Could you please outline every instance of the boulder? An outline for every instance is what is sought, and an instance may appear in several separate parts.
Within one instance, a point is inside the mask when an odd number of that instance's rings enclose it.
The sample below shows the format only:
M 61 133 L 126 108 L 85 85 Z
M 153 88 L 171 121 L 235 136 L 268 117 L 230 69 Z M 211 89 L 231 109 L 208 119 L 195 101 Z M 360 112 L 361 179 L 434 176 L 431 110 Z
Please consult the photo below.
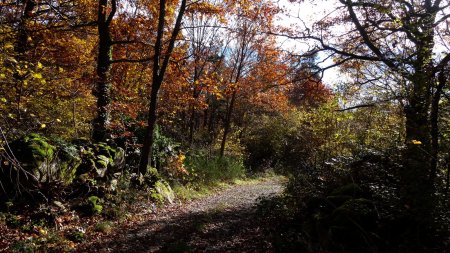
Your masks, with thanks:
M 82 162 L 80 155 L 80 150 L 76 146 L 69 144 L 64 143 L 60 144 L 56 158 L 54 162 L 58 167 L 57 174 L 58 172 L 58 177 L 65 186 L 71 184 L 76 177 L 76 173 L 78 168 Z
M 152 190 L 151 188 L 151 198 L 157 202 L 163 203 L 166 202 L 172 204 L 175 198 L 174 192 L 173 191 L 170 186 L 167 182 L 163 180 L 158 180 L 154 185 Z
M 43 182 L 50 181 L 56 177 L 57 172 L 57 168 L 54 162 L 56 147 L 50 144 L 48 139 L 37 134 L 30 134 L 12 142 L 10 145 L 12 153 L 20 163 L 23 169 L 37 182 Z
M 78 170 L 78 175 L 89 173 L 94 175 L 94 177 L 101 178 L 105 177 L 107 173 L 113 173 L 120 170 L 124 167 L 125 163 L 125 153 L 123 149 L 119 147 L 117 148 L 110 146 L 105 143 L 94 143 L 82 148 L 82 165 L 79 171 Z
M 69 185 L 74 179 L 78 167 L 81 163 L 81 159 L 79 154 L 79 150 L 73 145 L 61 142 L 57 143 L 37 134 L 30 134 L 10 143 L 10 147 L 12 152 L 28 175 L 28 181 L 34 181 L 39 183 L 52 182 L 60 182 L 64 185 Z M 18 170 L 18 168 L 11 168 L 13 169 Z

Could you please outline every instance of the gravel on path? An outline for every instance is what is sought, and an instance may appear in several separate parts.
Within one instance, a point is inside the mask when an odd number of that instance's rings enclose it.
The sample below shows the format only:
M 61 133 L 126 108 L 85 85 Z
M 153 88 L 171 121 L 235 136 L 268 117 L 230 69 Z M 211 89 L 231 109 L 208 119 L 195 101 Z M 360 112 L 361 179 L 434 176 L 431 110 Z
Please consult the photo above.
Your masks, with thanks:
M 271 178 L 254 183 L 234 185 L 227 189 L 206 197 L 198 199 L 186 204 L 176 204 L 157 210 L 148 207 L 142 210 L 140 221 L 122 226 L 103 238 L 82 244 L 78 247 L 77 252 L 273 252 L 270 230 L 271 225 L 268 221 L 256 213 L 257 202 L 262 198 L 267 198 L 281 193 L 284 188 L 282 178 Z

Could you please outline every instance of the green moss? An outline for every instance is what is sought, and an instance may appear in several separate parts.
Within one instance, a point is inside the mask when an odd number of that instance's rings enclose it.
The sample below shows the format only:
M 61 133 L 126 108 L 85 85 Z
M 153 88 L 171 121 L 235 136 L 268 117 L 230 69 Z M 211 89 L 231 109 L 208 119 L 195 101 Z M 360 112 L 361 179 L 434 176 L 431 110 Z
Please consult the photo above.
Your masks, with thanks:
M 55 152 L 57 148 L 49 143 L 48 139 L 44 137 L 37 134 L 31 134 L 24 137 L 23 140 L 23 149 L 27 149 L 29 156 L 24 158 L 27 160 L 32 162 L 35 166 L 39 166 L 43 162 L 48 162 L 52 160 Z
M 89 204 L 91 208 L 91 212 L 94 214 L 100 214 L 102 212 L 103 208 L 104 207 L 100 204 L 101 200 L 99 197 L 95 196 L 90 196 L 88 199 Z
M 91 172 L 91 174 L 96 174 L 97 177 L 103 177 L 106 175 L 107 171 L 123 165 L 124 161 L 125 154 L 122 148 L 115 148 L 110 146 L 105 143 L 94 143 L 84 148 L 82 156 L 82 163 L 81 168 L 78 174 L 88 173 Z
M 175 196 L 173 191 L 168 183 L 162 180 L 158 180 L 154 185 L 154 188 L 150 190 L 150 195 L 151 197 L 155 202 L 162 203 L 166 202 L 173 203 Z
M 50 144 L 50 141 L 46 138 L 37 134 L 30 134 L 19 139 L 11 143 L 11 149 L 14 154 L 18 159 L 25 170 L 33 174 L 37 180 L 37 181 L 42 182 L 48 181 L 54 179 L 57 168 L 53 162 L 55 157 L 56 149 L 55 145 Z
M 75 146 L 65 143 L 61 143 L 59 152 L 58 153 L 59 175 L 59 177 L 62 181 L 64 185 L 69 185 L 75 179 L 77 170 L 80 165 L 82 161 L 80 156 L 79 151 Z

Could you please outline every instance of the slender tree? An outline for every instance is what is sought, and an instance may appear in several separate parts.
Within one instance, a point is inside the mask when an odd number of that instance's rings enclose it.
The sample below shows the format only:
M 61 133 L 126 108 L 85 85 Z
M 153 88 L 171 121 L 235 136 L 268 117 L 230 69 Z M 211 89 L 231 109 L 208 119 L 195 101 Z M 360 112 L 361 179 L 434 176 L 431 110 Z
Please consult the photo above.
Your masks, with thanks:
M 148 110 L 148 116 L 147 125 L 145 133 L 145 137 L 142 150 L 139 167 L 137 172 L 145 172 L 150 160 L 150 157 L 152 153 L 152 147 L 154 139 L 154 131 L 157 120 L 158 93 L 163 82 L 165 73 L 167 69 L 176 40 L 180 30 L 184 13 L 186 9 L 187 0 L 181 0 L 181 4 L 179 8 L 177 17 L 169 39 L 167 49 L 163 53 L 163 43 L 164 31 L 166 27 L 165 20 L 167 14 L 166 7 L 166 0 L 159 0 L 159 14 L 157 31 L 157 35 L 154 47 L 151 89 L 150 102 Z

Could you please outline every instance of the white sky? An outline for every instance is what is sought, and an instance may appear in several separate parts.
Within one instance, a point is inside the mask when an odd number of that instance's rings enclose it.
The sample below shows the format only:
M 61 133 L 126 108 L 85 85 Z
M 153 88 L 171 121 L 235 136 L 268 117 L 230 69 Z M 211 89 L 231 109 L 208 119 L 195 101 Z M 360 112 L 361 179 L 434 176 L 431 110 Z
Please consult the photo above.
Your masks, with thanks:
M 287 0 L 279 0 L 278 5 L 284 9 L 287 13 L 279 15 L 278 24 L 284 26 L 295 28 L 300 31 L 305 29 L 305 26 L 311 28 L 312 24 L 318 21 L 333 11 L 339 3 L 337 1 L 317 0 L 315 1 L 307 0 L 300 3 L 292 3 Z M 308 50 L 308 45 L 299 41 L 280 37 L 276 40 L 281 44 L 283 48 L 300 54 Z M 323 83 L 330 87 L 334 87 L 342 78 L 337 68 L 329 69 L 324 72 Z M 332 60 L 331 59 L 318 66 L 324 67 L 333 63 Z

